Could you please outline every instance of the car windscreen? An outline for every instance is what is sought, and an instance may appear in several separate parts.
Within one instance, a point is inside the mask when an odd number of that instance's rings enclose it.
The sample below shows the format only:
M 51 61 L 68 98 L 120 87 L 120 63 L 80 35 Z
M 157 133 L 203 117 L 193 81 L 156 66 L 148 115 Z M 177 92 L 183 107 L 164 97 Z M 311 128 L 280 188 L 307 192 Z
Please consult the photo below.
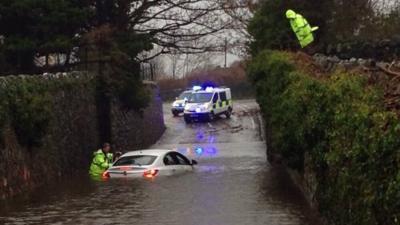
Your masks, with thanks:
M 128 156 L 120 158 L 120 159 L 113 164 L 113 166 L 136 166 L 151 165 L 156 160 L 157 156 L 145 155 L 136 155 L 134 156 Z
M 190 92 L 184 92 L 177 98 L 180 100 L 189 99 L 191 94 L 193 93 Z
M 190 96 L 189 101 L 191 103 L 203 103 L 211 101 L 211 99 L 213 95 L 213 93 L 194 93 Z

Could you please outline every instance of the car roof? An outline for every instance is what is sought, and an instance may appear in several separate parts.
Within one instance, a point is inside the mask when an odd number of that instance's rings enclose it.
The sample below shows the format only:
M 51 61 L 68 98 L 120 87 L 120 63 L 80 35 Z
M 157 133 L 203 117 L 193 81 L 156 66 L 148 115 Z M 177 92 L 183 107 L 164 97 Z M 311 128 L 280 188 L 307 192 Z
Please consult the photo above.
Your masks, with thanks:
M 174 152 L 173 150 L 163 149 L 145 149 L 141 150 L 136 150 L 127 152 L 122 155 L 123 157 L 127 156 L 144 155 L 149 155 L 158 156 L 163 155 L 169 152 Z

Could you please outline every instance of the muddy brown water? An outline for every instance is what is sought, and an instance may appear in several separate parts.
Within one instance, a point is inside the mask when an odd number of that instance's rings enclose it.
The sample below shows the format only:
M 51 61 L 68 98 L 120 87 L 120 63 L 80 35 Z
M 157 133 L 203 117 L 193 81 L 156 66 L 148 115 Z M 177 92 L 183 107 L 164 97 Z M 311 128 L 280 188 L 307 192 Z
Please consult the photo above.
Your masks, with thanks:
M 16 199 L 0 204 L 0 224 L 110 224 L 214 225 L 313 225 L 318 223 L 299 190 L 292 183 L 284 169 L 268 165 L 266 157 L 266 149 L 256 103 L 250 100 L 236 102 L 233 117 L 229 120 L 222 118 L 210 123 L 195 123 L 186 125 L 181 117 L 171 117 L 168 104 L 163 105 L 167 129 L 165 134 L 153 148 L 170 148 L 175 149 L 199 162 L 194 172 L 174 177 L 159 177 L 153 180 L 138 179 L 134 180 L 111 180 L 103 182 L 93 181 L 83 174 L 50 186 L 43 187 L 27 198 Z

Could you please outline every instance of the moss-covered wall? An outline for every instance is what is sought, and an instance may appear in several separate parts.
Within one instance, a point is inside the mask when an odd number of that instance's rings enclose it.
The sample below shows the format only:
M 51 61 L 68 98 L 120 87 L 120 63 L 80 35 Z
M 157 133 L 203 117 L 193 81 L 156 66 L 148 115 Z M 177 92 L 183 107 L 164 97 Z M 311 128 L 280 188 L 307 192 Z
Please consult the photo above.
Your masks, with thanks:
M 313 183 L 312 192 L 320 211 L 332 224 L 343 225 L 351 225 L 400 224 L 400 121 L 397 115 L 385 107 L 383 86 L 371 85 L 366 77 L 359 74 L 340 71 L 334 73 L 315 76 L 310 70 L 304 69 L 294 54 L 281 52 L 263 51 L 249 65 L 249 74 L 257 89 L 257 100 L 261 107 L 266 122 L 268 153 L 270 159 L 279 158 L 291 168 L 304 174 L 308 184 Z
M 98 111 L 96 96 L 96 80 L 94 76 L 81 72 L 73 72 L 66 74 L 52 74 L 40 76 L 16 76 L 0 77 L 0 199 L 4 199 L 29 190 L 62 177 L 78 173 L 86 174 L 89 166 L 93 151 L 99 147 L 101 141 L 97 115 Z M 138 113 L 126 112 L 116 103 L 111 108 L 113 115 L 110 120 L 112 129 L 110 133 L 115 134 L 110 141 L 116 146 L 123 146 L 122 150 L 148 146 L 156 141 L 161 135 L 164 130 L 163 118 L 157 120 L 153 118 L 162 115 L 162 108 L 156 93 L 158 87 L 148 88 L 152 94 L 153 98 L 150 104 L 150 108 L 143 109 L 151 114 L 141 118 Z M 137 132 L 125 132 L 139 128 Z

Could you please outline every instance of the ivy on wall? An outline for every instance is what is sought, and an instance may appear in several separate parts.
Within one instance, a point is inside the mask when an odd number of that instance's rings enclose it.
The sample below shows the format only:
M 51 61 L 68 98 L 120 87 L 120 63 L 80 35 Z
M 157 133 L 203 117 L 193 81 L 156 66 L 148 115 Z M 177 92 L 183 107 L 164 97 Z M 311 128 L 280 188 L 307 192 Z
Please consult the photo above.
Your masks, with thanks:
M 13 76 L 5 77 L 0 80 L 0 132 L 1 134 L 4 130 L 8 123 L 16 134 L 19 144 L 28 148 L 37 147 L 41 145 L 43 137 L 47 134 L 48 127 L 52 118 L 52 109 L 54 102 L 51 94 L 61 88 L 71 88 L 76 85 L 83 85 L 91 80 L 89 77 L 81 76 L 80 78 L 63 76 L 50 76 L 45 77 L 37 76 Z

